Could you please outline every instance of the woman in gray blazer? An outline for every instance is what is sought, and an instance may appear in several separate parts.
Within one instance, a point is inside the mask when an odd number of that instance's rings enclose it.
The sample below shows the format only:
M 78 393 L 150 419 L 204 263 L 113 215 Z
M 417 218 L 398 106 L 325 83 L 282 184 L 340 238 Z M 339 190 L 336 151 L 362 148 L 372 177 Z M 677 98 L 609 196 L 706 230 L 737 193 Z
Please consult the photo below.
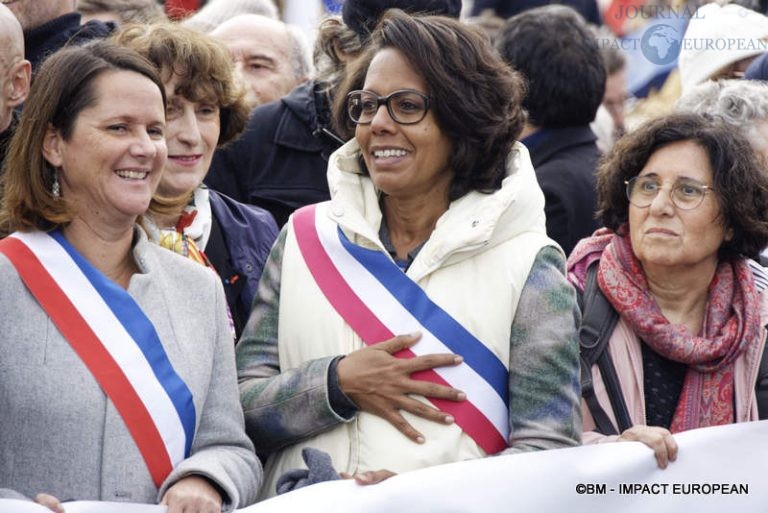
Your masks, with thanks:
M 246 506 L 254 501 L 262 470 L 244 431 L 237 390 L 232 341 L 222 285 L 213 272 L 149 242 L 140 226 L 142 213 L 157 206 L 152 200 L 166 160 L 164 87 L 153 66 L 133 51 L 103 41 L 84 48 L 68 48 L 50 57 L 39 71 L 7 158 L 0 229 L 7 237 L 0 242 L 0 490 L 0 495 L 34 497 L 56 511 L 62 499 L 166 503 L 169 512 L 217 512 Z

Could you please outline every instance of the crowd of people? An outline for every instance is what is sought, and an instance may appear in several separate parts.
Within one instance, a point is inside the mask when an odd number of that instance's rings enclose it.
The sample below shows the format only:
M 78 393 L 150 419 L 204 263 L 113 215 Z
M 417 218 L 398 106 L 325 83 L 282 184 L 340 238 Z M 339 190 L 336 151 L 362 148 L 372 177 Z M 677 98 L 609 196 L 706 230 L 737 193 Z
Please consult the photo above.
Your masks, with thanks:
M 346 478 L 371 486 L 393 475 L 449 462 L 598 443 L 641 441 L 661 468 L 675 463 L 676 432 L 768 418 L 768 187 L 768 54 L 682 49 L 679 66 L 663 86 L 684 92 L 658 112 L 660 95 L 628 115 L 627 58 L 617 47 L 594 44 L 600 38 L 625 35 L 616 25 L 596 27 L 606 6 L 590 0 L 512 9 L 503 2 L 444 0 L 344 0 L 317 26 L 312 53 L 301 29 L 280 19 L 287 7 L 271 0 L 182 2 L 147 0 L 13 0 L 0 3 L 0 412 L 0 497 L 33 500 L 59 513 L 67 499 L 163 503 L 170 513 L 227 512 L 319 481 Z M 687 26 L 700 37 L 715 19 L 748 7 L 707 3 Z M 750 9 L 742 37 L 768 40 L 768 16 Z M 713 37 L 736 37 L 725 23 Z

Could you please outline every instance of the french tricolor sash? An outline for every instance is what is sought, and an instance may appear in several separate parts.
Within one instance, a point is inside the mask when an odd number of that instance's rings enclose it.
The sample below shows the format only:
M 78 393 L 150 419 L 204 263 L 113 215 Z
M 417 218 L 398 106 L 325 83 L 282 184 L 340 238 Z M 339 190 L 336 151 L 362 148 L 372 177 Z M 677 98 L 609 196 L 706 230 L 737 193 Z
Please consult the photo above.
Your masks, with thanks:
M 70 245 L 59 231 L 49 233 L 40 232 L 16 232 L 0 242 L 0 250 L 12 263 L 27 287 L 84 363 L 118 410 L 144 459 L 156 486 L 160 486 L 176 464 L 189 455 L 194 434 L 196 414 L 191 392 L 174 370 L 151 322 L 131 296 L 89 263 Z
M 418 343 L 395 356 L 403 358 L 436 353 L 450 353 L 462 355 L 465 361 L 459 366 L 438 368 L 413 374 L 414 378 L 454 387 L 466 393 L 467 400 L 460 402 L 428 398 L 437 408 L 452 415 L 458 425 L 489 455 L 506 449 L 509 432 L 508 407 L 508 369 L 495 354 L 427 296 L 423 289 L 400 270 L 396 264 L 382 252 L 361 247 L 350 242 L 338 225 L 311 205 L 294 212 L 293 225 L 300 252 L 313 277 L 324 295 L 333 307 L 368 346 L 390 339 L 396 335 L 421 331 L 422 337 Z

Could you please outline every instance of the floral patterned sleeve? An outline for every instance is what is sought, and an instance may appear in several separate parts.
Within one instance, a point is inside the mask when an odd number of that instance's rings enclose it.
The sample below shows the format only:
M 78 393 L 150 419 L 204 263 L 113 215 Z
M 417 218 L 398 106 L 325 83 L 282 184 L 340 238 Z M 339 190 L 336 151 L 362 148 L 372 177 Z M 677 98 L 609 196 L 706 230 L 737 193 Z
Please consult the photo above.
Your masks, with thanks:
M 274 245 L 264 268 L 250 316 L 236 348 L 237 364 L 241 401 L 245 415 L 246 430 L 260 454 L 272 452 L 324 431 L 353 418 L 355 408 L 331 408 L 337 404 L 330 395 L 341 393 L 337 383 L 333 382 L 336 372 L 329 372 L 329 367 L 334 367 L 338 358 L 333 356 L 310 361 L 294 369 L 281 371 L 279 364 L 278 337 L 279 301 L 282 259 L 286 238 L 286 228 L 283 228 Z
M 538 253 L 521 294 L 511 331 L 509 384 L 510 446 L 503 454 L 558 448 L 579 445 L 581 437 L 581 426 L 578 327 L 580 323 L 580 314 L 574 289 L 565 278 L 565 259 L 555 247 L 545 247 Z

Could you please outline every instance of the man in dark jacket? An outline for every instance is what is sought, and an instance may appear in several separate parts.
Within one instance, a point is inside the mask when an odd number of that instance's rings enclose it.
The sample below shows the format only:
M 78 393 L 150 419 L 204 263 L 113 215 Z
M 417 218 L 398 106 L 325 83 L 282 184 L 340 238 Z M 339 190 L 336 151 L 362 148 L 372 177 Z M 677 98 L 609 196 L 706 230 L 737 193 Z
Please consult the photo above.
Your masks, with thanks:
M 19 21 L 24 32 L 26 58 L 32 63 L 33 74 L 45 58 L 68 43 L 79 44 L 92 40 L 108 36 L 115 27 L 115 24 L 93 20 L 81 26 L 81 15 L 76 12 L 76 0 L 18 0 L 7 4 Z
M 528 78 L 529 90 L 524 102 L 529 118 L 522 135 L 522 142 L 528 147 L 538 180 L 545 196 L 546 223 L 548 235 L 558 242 L 567 256 L 580 239 L 591 234 L 598 226 L 595 216 L 596 203 L 595 172 L 599 158 L 596 137 L 589 127 L 603 98 L 606 75 L 601 55 L 592 40 L 592 34 L 581 16 L 571 8 L 560 5 L 549 5 L 524 12 L 509 19 L 500 33 L 497 45 L 504 59 Z
M 216 152 L 205 182 L 209 187 L 237 200 L 264 208 L 273 215 L 279 227 L 283 226 L 292 212 L 302 206 L 330 199 L 325 170 L 330 154 L 344 143 L 330 130 L 330 100 L 321 83 L 313 80 L 301 85 L 281 100 L 258 107 L 252 113 L 245 131 L 239 139 Z

